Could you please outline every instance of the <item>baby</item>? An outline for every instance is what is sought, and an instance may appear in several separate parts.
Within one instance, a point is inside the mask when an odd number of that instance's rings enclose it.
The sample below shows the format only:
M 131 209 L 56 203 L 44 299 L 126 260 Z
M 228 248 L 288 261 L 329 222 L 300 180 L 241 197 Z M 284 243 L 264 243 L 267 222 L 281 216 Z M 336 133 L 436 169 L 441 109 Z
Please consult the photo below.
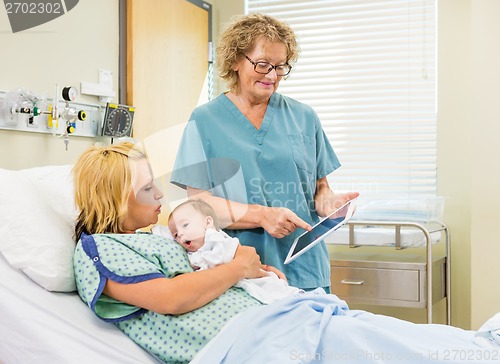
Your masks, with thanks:
M 177 206 L 171 213 L 168 221 L 169 233 L 157 226 L 153 229 L 153 233 L 166 236 L 172 235 L 175 240 L 186 249 L 191 264 L 194 269 L 207 269 L 232 260 L 239 244 L 239 239 L 231 237 L 218 227 L 215 213 L 211 206 L 202 200 L 189 200 Z M 236 286 L 244 289 L 251 295 L 263 303 L 270 303 L 278 299 L 299 293 L 303 291 L 295 287 L 289 286 L 285 280 L 279 279 L 275 273 L 267 271 L 268 277 L 241 280 Z

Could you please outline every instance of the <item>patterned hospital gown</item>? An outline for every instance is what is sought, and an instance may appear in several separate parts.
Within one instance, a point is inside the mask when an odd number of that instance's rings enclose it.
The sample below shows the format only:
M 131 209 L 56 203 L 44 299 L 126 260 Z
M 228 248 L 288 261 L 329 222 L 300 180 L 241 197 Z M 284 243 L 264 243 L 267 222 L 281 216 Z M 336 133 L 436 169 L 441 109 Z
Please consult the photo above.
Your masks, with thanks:
M 126 304 L 110 298 L 102 293 L 107 278 L 122 283 L 136 283 L 160 277 L 172 278 L 177 275 L 193 271 L 189 263 L 185 250 L 178 244 L 161 236 L 141 233 L 142 234 L 107 234 L 83 235 L 76 248 L 74 256 L 74 267 L 77 286 L 80 297 L 101 319 L 114 323 L 135 342 L 156 357 L 167 363 L 188 363 L 208 341 L 215 336 L 230 318 L 246 309 L 261 304 L 240 288 L 231 288 L 212 302 L 194 311 L 180 315 L 164 315 Z

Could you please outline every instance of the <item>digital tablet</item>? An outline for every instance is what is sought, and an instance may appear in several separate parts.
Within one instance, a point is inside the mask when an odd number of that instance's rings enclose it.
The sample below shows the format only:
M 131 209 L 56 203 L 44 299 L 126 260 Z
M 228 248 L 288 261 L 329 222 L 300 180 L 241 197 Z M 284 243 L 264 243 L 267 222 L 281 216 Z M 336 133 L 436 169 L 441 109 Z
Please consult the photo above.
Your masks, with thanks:
M 288 264 L 307 251 L 330 234 L 349 221 L 353 214 L 355 207 L 355 199 L 348 201 L 339 208 L 313 226 L 311 230 L 305 232 L 296 238 L 293 243 L 283 264 Z

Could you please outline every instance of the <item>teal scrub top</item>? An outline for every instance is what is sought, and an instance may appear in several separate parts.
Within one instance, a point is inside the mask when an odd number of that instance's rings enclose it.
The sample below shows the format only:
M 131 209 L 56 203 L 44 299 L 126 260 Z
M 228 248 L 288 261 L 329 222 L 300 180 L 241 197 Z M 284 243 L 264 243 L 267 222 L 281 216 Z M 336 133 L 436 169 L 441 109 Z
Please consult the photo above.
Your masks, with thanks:
M 270 99 L 261 127 L 257 130 L 224 93 L 208 103 L 198 107 L 194 110 L 185 129 L 177 155 L 171 182 L 183 188 L 190 187 L 210 191 L 213 195 L 237 202 L 274 207 L 286 207 L 310 224 L 316 223 L 319 219 L 314 206 L 314 197 L 317 180 L 326 176 L 338 168 L 340 164 L 321 126 L 318 116 L 311 107 L 275 92 Z M 234 230 L 226 229 L 228 234 L 239 239 L 241 244 L 255 247 L 263 263 L 274 266 L 284 272 L 291 286 L 307 289 L 330 286 L 330 267 L 327 249 L 324 242 L 317 245 L 288 265 L 283 263 L 294 239 L 305 231 L 299 228 L 293 233 L 281 239 L 273 238 L 262 228 Z

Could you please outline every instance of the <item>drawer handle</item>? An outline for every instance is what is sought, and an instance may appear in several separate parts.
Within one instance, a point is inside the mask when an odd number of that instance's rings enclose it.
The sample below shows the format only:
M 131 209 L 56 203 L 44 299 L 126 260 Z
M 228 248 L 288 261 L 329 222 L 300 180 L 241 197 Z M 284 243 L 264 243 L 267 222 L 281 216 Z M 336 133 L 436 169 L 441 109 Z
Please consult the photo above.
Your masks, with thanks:
M 353 285 L 361 285 L 365 282 L 362 280 L 357 281 L 347 280 L 344 279 L 342 280 L 341 281 L 342 284 Z

